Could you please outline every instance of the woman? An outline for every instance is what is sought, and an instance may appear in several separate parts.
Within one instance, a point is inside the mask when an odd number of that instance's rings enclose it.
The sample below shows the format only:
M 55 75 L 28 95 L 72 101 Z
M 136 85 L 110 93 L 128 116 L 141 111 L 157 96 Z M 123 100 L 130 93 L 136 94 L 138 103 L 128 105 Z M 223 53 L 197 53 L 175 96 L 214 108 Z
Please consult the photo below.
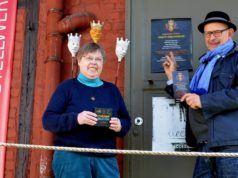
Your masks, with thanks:
M 47 130 L 55 134 L 55 145 L 58 146 L 83 147 L 87 148 L 114 149 L 116 148 L 116 136 L 122 137 L 125 136 L 131 126 L 131 120 L 120 92 L 114 84 L 101 80 L 100 77 L 105 61 L 105 51 L 101 46 L 95 43 L 90 43 L 83 46 L 79 51 L 77 57 L 80 72 L 77 78 L 67 80 L 61 83 L 53 94 L 49 103 L 43 116 L 43 127 Z M 83 153 L 75 152 L 55 151 L 53 161 L 53 170 L 56 178 L 105 178 L 120 178 L 119 171 L 115 154 L 111 154 Z M 99 109 L 100 116 L 94 112 Z

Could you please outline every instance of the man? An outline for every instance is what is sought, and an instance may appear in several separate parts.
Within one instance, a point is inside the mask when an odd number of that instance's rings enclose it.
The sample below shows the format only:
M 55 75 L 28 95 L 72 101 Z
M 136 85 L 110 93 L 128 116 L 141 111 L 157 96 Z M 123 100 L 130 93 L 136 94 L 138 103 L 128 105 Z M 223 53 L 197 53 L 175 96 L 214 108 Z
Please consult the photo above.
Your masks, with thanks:
M 236 30 L 236 26 L 231 22 L 230 18 L 226 13 L 219 11 L 214 11 L 207 14 L 204 21 L 198 26 L 198 30 L 204 35 L 205 44 L 208 49 L 208 51 L 199 58 L 200 64 L 190 83 L 190 92 L 181 97 L 181 101 L 187 105 L 188 109 L 188 120 L 186 134 L 187 132 L 186 139 L 190 146 L 195 146 L 199 151 L 206 152 L 238 152 L 238 52 L 235 50 L 236 44 L 232 39 Z M 197 157 L 193 178 L 199 178 L 222 178 L 226 177 L 233 178 L 238 177 L 238 158 L 222 157 Z M 172 79 L 172 73 L 176 68 L 175 57 L 171 51 L 163 64 L 164 69 L 168 79 L 166 90 L 171 94 L 173 94 Z

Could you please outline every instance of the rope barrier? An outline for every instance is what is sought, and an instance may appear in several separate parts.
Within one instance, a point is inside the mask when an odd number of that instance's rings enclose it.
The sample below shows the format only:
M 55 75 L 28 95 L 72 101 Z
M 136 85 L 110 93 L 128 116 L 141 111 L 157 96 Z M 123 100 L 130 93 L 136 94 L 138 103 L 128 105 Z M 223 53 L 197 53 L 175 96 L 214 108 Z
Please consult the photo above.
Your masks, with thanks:
M 51 146 L 39 145 L 26 144 L 8 143 L 0 143 L 0 147 L 13 147 L 17 148 L 34 149 L 56 150 L 61 151 L 66 151 L 81 152 L 100 153 L 107 153 L 124 154 L 139 155 L 158 156 L 190 156 L 195 157 L 193 156 L 217 157 L 238 157 L 238 153 L 222 153 L 216 152 L 218 153 L 212 152 L 193 152 L 171 151 L 173 152 L 165 151 L 156 151 L 136 150 L 131 150 L 111 149 L 100 149 L 88 148 L 68 147 Z

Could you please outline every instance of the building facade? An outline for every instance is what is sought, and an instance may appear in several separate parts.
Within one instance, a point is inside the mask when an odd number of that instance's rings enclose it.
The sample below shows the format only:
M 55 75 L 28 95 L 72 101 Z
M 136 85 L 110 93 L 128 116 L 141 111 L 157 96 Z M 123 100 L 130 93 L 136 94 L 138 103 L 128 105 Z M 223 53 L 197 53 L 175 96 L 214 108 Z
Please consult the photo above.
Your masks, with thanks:
M 80 43 L 82 44 L 92 41 L 89 33 L 91 20 L 99 21 L 104 23 L 103 34 L 99 43 L 105 48 L 107 55 L 107 60 L 101 77 L 105 80 L 114 83 L 116 75 L 117 59 L 115 52 L 116 42 L 116 37 L 121 37 L 125 38 L 125 0 L 79 0 L 81 1 L 73 0 L 69 1 L 63 0 L 36 0 L 32 1 L 26 0 L 18 0 L 17 5 L 17 12 L 14 51 L 10 97 L 10 102 L 7 132 L 7 143 L 23 143 L 41 145 L 52 145 L 52 135 L 42 129 L 42 115 L 48 101 L 52 93 L 58 84 L 64 80 L 72 77 L 71 63 L 72 59 L 71 55 L 67 47 L 67 33 L 82 34 Z M 12 148 L 7 148 L 6 153 L 4 178 L 21 177 L 35 177 L 48 177 L 52 176 L 51 167 L 52 152 L 43 150 L 32 150 Z M 117 85 L 123 95 L 124 93 L 124 59 L 121 64 Z M 123 147 L 123 140 L 118 140 L 118 147 Z M 122 166 L 122 157 L 117 158 Z
M 238 3 L 236 0 L 224 1 L 213 0 L 209 1 L 202 0 L 198 1 L 191 0 L 86 0 L 17 0 L 17 7 L 16 24 L 10 95 L 10 100 L 7 130 L 7 142 L 40 145 L 52 145 L 53 136 L 42 128 L 42 114 L 53 91 L 61 81 L 72 77 L 72 71 L 71 67 L 72 57 L 67 47 L 67 33 L 81 34 L 81 45 L 92 40 L 89 33 L 91 20 L 99 20 L 104 23 L 103 34 L 100 43 L 106 50 L 107 59 L 102 76 L 104 80 L 114 83 L 116 78 L 116 71 L 118 62 L 115 51 L 117 37 L 129 38 L 130 42 L 128 52 L 120 67 L 117 85 L 123 95 L 132 118 L 133 125 L 126 139 L 122 140 L 118 139 L 118 148 L 137 150 L 153 150 L 153 131 L 161 129 L 159 125 L 154 125 L 153 104 L 153 99 L 159 98 L 166 102 L 168 97 L 164 90 L 166 78 L 163 72 L 155 72 L 151 71 L 152 63 L 152 47 L 153 21 L 158 20 L 172 19 L 177 20 L 186 19 L 191 25 L 191 39 L 190 45 L 192 53 L 190 75 L 194 72 L 198 63 L 198 57 L 206 50 L 203 43 L 203 36 L 197 31 L 197 25 L 203 20 L 208 11 L 221 10 L 227 12 L 234 21 L 233 24 L 238 24 L 238 18 L 236 11 Z M 165 157 L 134 155 L 118 155 L 119 164 L 122 177 L 127 178 L 169 178 L 180 177 L 187 178 L 191 177 L 194 161 L 194 157 Z M 7 148 L 5 161 L 4 178 L 47 178 L 52 177 L 51 162 L 53 152 L 41 149 L 29 149 Z M 169 110 L 173 110 L 173 104 Z M 234 39 L 237 41 L 237 34 Z M 1 0 L 0 4 L 5 1 Z

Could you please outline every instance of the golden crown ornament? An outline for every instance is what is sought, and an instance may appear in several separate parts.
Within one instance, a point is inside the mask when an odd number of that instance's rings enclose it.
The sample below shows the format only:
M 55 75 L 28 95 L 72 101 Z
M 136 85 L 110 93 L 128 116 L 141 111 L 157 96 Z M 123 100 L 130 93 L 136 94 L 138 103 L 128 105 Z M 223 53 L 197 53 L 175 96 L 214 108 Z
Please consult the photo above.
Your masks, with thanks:
M 99 43 L 97 42 L 101 39 L 103 26 L 104 25 L 103 21 L 101 24 L 99 20 L 98 22 L 93 21 L 91 22 L 90 23 L 91 28 L 90 31 L 90 35 L 94 43 Z

